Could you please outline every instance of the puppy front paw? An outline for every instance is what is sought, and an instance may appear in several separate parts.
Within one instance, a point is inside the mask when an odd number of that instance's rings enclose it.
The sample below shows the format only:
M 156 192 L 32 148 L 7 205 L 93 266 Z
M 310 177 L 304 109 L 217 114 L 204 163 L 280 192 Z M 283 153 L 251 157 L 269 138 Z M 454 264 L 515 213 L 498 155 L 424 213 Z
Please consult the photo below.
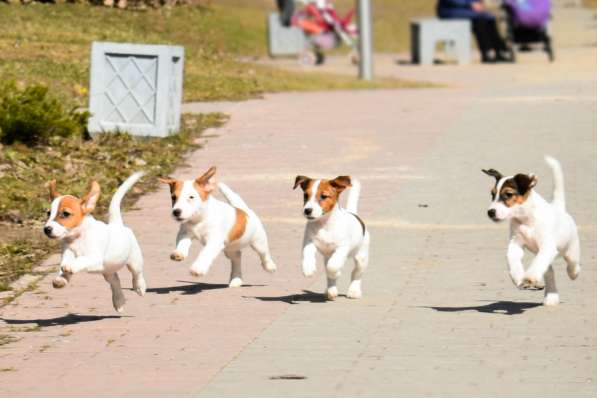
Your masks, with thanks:
M 74 273 L 73 268 L 70 264 L 66 264 L 61 266 L 61 271 L 62 273 L 66 273 L 70 274 Z
M 545 306 L 555 306 L 559 305 L 560 301 L 559 300 L 559 294 L 557 293 L 549 293 L 544 297 L 543 304 Z
M 313 260 L 304 260 L 302 264 L 302 272 L 305 277 L 310 277 L 314 275 L 316 271 L 316 262 Z
M 194 277 L 201 277 L 205 276 L 206 273 L 207 272 L 199 267 L 193 266 L 189 269 L 191 275 Z
M 187 257 L 180 252 L 176 250 L 170 255 L 170 259 L 174 261 L 182 261 Z
M 232 279 L 231 279 L 229 283 L 229 287 L 231 288 L 235 288 L 242 287 L 243 282 L 241 278 L 240 277 L 236 277 Z
M 513 283 L 516 287 L 521 288 L 521 287 L 523 280 L 524 275 L 520 274 L 509 273 L 510 277 Z
M 360 282 L 355 281 L 351 282 L 351 283 L 347 292 L 347 298 L 352 299 L 360 299 L 362 296 L 362 292 Z
M 335 300 L 338 296 L 338 291 L 337 287 L 334 286 L 327 289 L 326 294 L 327 299 L 331 301 Z
M 543 290 L 545 287 L 544 281 L 539 278 L 531 276 L 525 276 L 522 281 L 519 287 L 520 288 L 526 290 Z
M 68 284 L 68 280 L 61 275 L 57 275 L 52 282 L 52 284 L 55 289 L 59 289 L 63 288 Z
M 263 265 L 263 269 L 267 272 L 271 273 L 275 273 L 277 271 L 277 267 L 273 260 L 269 259 L 269 260 L 264 262 Z

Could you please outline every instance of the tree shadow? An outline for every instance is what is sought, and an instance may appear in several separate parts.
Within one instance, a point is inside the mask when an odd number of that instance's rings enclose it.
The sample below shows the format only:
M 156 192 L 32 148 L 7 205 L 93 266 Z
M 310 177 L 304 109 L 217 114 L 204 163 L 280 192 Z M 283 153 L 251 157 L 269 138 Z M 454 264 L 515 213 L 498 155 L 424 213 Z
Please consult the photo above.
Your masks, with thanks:
M 148 293 L 163 294 L 168 294 L 176 292 L 180 292 L 184 295 L 189 295 L 198 294 L 204 291 L 210 290 L 221 289 L 225 289 L 229 288 L 228 284 L 217 284 L 196 282 L 186 281 L 176 281 L 182 283 L 188 283 L 188 285 L 182 285 L 165 287 L 147 288 L 146 291 Z M 242 287 L 252 287 L 265 286 L 263 285 L 253 285 L 243 284 Z
M 286 296 L 262 297 L 244 297 L 249 298 L 253 298 L 261 301 L 270 302 L 278 301 L 280 302 L 284 302 L 288 304 L 298 304 L 301 302 L 320 303 L 324 303 L 327 301 L 325 295 L 321 293 L 318 293 L 306 290 L 303 290 L 303 293 L 287 295 Z
M 63 326 L 71 325 L 88 322 L 100 321 L 106 319 L 117 319 L 129 316 L 113 315 L 84 315 L 69 313 L 69 314 L 59 317 L 44 319 L 12 319 L 0 318 L 0 320 L 10 325 L 35 324 L 40 327 Z
M 425 308 L 429 308 L 439 312 L 456 312 L 475 311 L 483 313 L 510 315 L 518 315 L 524 313 L 526 310 L 537 307 L 542 306 L 541 303 L 502 301 L 497 301 L 485 305 L 461 307 L 422 307 Z

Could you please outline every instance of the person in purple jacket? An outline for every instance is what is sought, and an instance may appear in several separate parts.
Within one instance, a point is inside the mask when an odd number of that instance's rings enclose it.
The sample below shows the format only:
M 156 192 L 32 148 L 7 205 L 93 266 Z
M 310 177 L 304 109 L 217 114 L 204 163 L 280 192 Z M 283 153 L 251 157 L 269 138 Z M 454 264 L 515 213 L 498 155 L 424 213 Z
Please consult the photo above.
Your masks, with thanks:
M 472 27 L 481 55 L 482 62 L 486 63 L 501 62 L 510 62 L 506 45 L 499 33 L 497 27 L 496 19 L 494 15 L 487 11 L 485 5 L 482 0 L 438 0 L 437 11 L 439 18 L 444 19 L 469 19 L 472 23 Z

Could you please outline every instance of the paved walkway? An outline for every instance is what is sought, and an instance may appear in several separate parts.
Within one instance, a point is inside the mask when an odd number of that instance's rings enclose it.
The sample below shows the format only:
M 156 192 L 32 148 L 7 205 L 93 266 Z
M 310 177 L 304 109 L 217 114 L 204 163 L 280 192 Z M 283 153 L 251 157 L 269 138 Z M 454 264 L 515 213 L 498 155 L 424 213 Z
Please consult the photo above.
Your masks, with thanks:
M 483 67 L 388 68 L 388 74 L 402 75 L 406 70 L 414 77 L 439 76 L 452 87 L 439 89 L 267 95 L 265 99 L 225 105 L 232 118 L 225 127 L 213 131 L 205 148 L 192 155 L 178 176 L 191 178 L 216 163 L 222 179 L 239 192 L 264 220 L 280 271 L 272 276 L 262 272 L 253 253 L 245 254 L 245 288 L 226 289 L 228 266 L 220 257 L 206 280 L 192 280 L 185 265 L 168 260 L 177 227 L 169 217 L 169 196 L 166 189 L 140 199 L 139 210 L 124 215 L 137 234 L 145 254 L 148 292 L 144 299 L 127 290 L 126 314 L 121 317 L 112 311 L 107 285 L 98 276 L 78 275 L 66 290 L 51 290 L 50 278 L 43 279 L 38 288 L 0 310 L 0 332 L 21 339 L 0 347 L 0 392 L 7 396 L 216 397 L 244 395 L 267 397 L 364 396 L 498 396 L 593 397 L 597 395 L 597 268 L 597 218 L 592 201 L 597 192 L 595 117 L 597 109 L 597 49 L 589 47 L 560 50 L 560 61 L 550 65 L 531 56 L 520 65 Z M 557 308 L 541 308 L 541 293 L 517 291 L 507 277 L 504 261 L 507 227 L 492 225 L 485 216 L 491 182 L 479 169 L 493 166 L 505 172 L 534 171 L 540 176 L 538 191 L 550 196 L 551 177 L 541 158 L 547 152 L 561 159 L 565 169 L 568 206 L 582 228 L 584 270 L 578 282 L 568 281 L 561 262 L 555 267 L 563 303 Z M 364 281 L 364 299 L 323 302 L 324 274 L 307 280 L 301 276 L 299 255 L 303 224 L 300 214 L 301 194 L 290 189 L 297 173 L 317 176 L 354 175 L 364 182 L 360 210 L 372 233 L 372 262 Z M 204 105 L 187 105 L 187 111 L 202 111 Z M 346 290 L 346 271 L 341 292 Z

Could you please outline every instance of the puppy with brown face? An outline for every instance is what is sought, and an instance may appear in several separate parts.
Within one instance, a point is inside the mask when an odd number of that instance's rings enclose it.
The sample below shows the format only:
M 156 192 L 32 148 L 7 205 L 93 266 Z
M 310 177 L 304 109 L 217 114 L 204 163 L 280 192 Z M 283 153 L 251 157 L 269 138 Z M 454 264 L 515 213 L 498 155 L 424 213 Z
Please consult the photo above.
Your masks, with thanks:
M 351 276 L 351 282 L 346 296 L 354 299 L 362 297 L 361 279 L 363 273 L 368 265 L 370 236 L 362 220 L 357 214 L 357 209 L 360 192 L 360 183 L 348 176 L 340 176 L 331 180 L 315 179 L 300 175 L 295 178 L 294 190 L 300 186 L 303 191 L 303 205 L 302 212 L 307 221 L 303 242 L 302 257 L 302 270 L 304 275 L 308 277 L 314 275 L 316 268 L 316 254 L 318 250 L 324 257 L 327 276 L 327 299 L 334 300 L 338 295 L 336 282 L 341 270 L 348 258 L 352 258 L 356 264 Z M 339 201 L 341 193 L 350 186 L 346 209 L 341 207 Z
M 580 272 L 580 243 L 575 222 L 566 210 L 565 202 L 563 173 L 560 164 L 556 159 L 546 156 L 545 160 L 552 170 L 554 181 L 553 201 L 549 203 L 534 190 L 538 180 L 534 174 L 518 174 L 511 176 L 505 176 L 493 169 L 483 170 L 484 173 L 495 178 L 495 184 L 491 191 L 492 200 L 487 213 L 489 218 L 496 222 L 510 220 L 510 240 L 507 252 L 507 260 L 512 281 L 517 287 L 525 289 L 545 289 L 544 305 L 559 305 L 559 295 L 556 288 L 554 271 L 551 264 L 557 256 L 561 255 L 567 263 L 567 273 L 572 280 L 576 279 Z M 523 265 L 524 248 L 534 253 L 535 257 L 526 272 Z
M 73 274 L 83 271 L 91 273 L 101 273 L 110 285 L 112 292 L 113 307 L 121 313 L 125 302 L 117 272 L 126 265 L 132 274 L 133 289 L 140 295 L 145 295 L 146 285 L 143 275 L 143 259 L 141 251 L 133 232 L 123 224 L 120 208 L 120 204 L 126 192 L 142 177 L 143 173 L 135 173 L 120 186 L 112 198 L 109 209 L 109 224 L 96 220 L 91 213 L 95 208 L 100 196 L 100 185 L 93 180 L 89 192 L 81 199 L 71 195 L 63 195 L 57 192 L 55 179 L 50 184 L 51 208 L 48 212 L 48 219 L 44 227 L 44 232 L 49 238 L 61 240 L 62 246 L 62 255 L 59 274 L 52 283 L 55 288 L 62 288 L 69 282 Z
M 259 255 L 263 269 L 271 273 L 275 272 L 276 266 L 270 254 L 266 232 L 259 218 L 248 206 L 241 197 L 224 184 L 216 182 L 216 167 L 211 167 L 207 172 L 193 180 L 181 180 L 170 178 L 162 178 L 161 182 L 169 185 L 172 202 L 172 217 L 181 224 L 176 239 L 176 247 L 170 257 L 173 261 L 182 261 L 188 256 L 192 240 L 196 239 L 203 243 L 204 247 L 190 268 L 191 275 L 199 277 L 204 276 L 209 270 L 216 257 L 222 252 L 231 260 L 230 287 L 242 287 L 241 250 L 248 245 Z M 228 202 L 219 201 L 213 194 L 216 186 Z

